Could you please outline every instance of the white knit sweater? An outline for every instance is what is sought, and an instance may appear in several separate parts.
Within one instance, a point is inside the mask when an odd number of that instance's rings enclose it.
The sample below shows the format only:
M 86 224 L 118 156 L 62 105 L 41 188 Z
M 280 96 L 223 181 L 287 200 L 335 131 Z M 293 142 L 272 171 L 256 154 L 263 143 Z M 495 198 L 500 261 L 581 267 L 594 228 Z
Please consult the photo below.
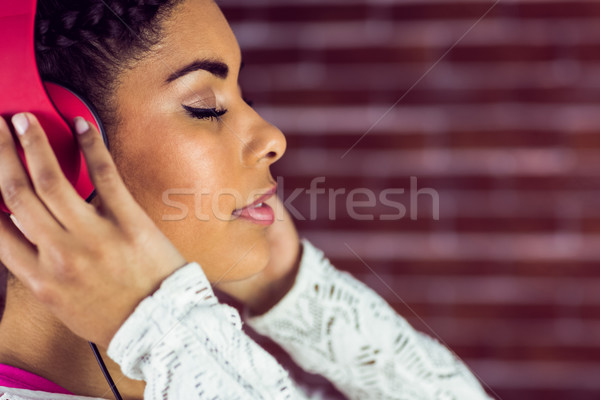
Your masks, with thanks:
M 290 292 L 273 308 L 261 316 L 247 318 L 247 323 L 260 333 L 271 338 L 284 348 L 301 367 L 310 372 L 322 375 L 335 385 L 348 399 L 457 400 L 472 400 L 489 399 L 477 381 L 465 366 L 436 341 L 416 331 L 372 290 L 347 273 L 335 269 L 318 249 L 303 239 L 303 254 L 297 278 Z M 321 395 L 309 394 L 293 381 L 277 361 L 244 333 L 239 313 L 232 307 L 219 303 L 202 269 L 196 263 L 190 263 L 167 278 L 153 295 L 143 300 L 113 338 L 108 350 L 109 356 L 117 362 L 128 377 L 146 381 L 144 400 L 185 399 L 322 399 Z M 0 400 L 23 400 L 44 399 L 71 400 L 92 398 L 5 388 L 0 387 Z

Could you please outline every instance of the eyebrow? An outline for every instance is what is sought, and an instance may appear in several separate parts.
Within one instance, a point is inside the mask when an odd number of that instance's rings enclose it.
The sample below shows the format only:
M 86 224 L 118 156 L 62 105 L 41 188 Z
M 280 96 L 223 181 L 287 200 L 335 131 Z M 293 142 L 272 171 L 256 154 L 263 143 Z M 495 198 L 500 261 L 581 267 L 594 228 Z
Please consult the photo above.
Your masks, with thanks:
M 204 70 L 214 75 L 220 79 L 226 79 L 229 73 L 229 67 L 224 62 L 216 60 L 205 59 L 201 60 L 198 59 L 179 69 L 173 73 L 166 79 L 166 83 L 169 83 L 189 73 L 200 70 Z

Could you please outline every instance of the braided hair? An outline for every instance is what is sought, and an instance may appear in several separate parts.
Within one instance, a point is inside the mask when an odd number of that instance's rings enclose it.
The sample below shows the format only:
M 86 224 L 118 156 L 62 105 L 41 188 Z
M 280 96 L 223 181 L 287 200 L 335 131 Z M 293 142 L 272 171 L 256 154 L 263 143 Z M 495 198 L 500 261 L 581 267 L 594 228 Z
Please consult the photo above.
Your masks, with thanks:
M 35 39 L 36 61 L 42 78 L 65 86 L 86 98 L 96 109 L 110 140 L 114 137 L 114 129 L 118 120 L 118 113 L 114 106 L 112 94 L 118 81 L 118 74 L 139 59 L 159 41 L 161 32 L 160 27 L 163 20 L 169 16 L 171 10 L 182 0 L 39 0 L 37 5 Z M 0 261 L 0 320 L 5 306 L 7 281 L 11 283 L 13 276 Z
M 181 0 L 39 0 L 36 19 L 35 45 L 38 68 L 43 79 L 62 84 L 86 98 L 96 109 L 110 137 L 118 116 L 112 99 L 119 72 L 124 70 L 159 41 L 161 32 L 161 23 L 171 10 Z

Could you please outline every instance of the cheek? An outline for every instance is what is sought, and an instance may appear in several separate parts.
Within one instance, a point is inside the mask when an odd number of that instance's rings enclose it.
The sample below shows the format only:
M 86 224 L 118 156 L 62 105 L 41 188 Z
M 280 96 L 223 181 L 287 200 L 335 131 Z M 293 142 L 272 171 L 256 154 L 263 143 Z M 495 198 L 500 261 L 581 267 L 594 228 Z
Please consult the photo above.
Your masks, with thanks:
M 176 241 L 180 244 L 178 248 L 188 261 L 196 261 L 201 265 L 210 282 L 214 283 L 244 279 L 261 271 L 265 268 L 270 256 L 268 243 L 263 232 L 253 231 L 246 229 L 229 229 L 224 235 L 216 234 L 211 231 L 205 232 L 202 236 L 198 235 L 194 241 L 188 236 Z
M 243 169 L 235 168 L 235 149 L 226 143 L 212 143 L 208 140 L 185 140 L 173 138 L 167 142 L 152 140 L 134 140 L 136 136 L 130 135 L 127 143 L 121 143 L 121 156 L 117 163 L 126 184 L 135 198 L 163 232 L 174 244 L 188 261 L 195 261 L 201 264 L 211 282 L 242 279 L 258 272 L 264 268 L 269 258 L 269 250 L 264 230 L 246 221 L 230 219 L 232 211 L 248 201 L 242 195 L 239 182 L 244 182 Z
M 245 220 L 222 220 L 211 214 L 205 213 L 209 218 L 200 218 L 191 211 L 175 220 L 166 220 L 162 218 L 153 218 L 158 226 L 173 243 L 188 261 L 196 261 L 202 266 L 209 280 L 214 283 L 242 279 L 260 272 L 266 265 L 270 256 L 268 243 L 264 229 L 260 228 Z M 193 204 L 187 203 L 188 209 L 193 210 Z

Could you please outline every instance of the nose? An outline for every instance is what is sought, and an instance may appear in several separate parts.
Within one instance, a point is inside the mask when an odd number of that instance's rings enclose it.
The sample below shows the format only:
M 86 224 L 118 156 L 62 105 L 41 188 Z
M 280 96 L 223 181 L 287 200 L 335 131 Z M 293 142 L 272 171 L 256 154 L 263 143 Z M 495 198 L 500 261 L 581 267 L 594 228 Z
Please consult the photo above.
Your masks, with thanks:
M 250 129 L 246 130 L 247 136 L 247 140 L 243 147 L 242 153 L 243 163 L 249 167 L 264 163 L 268 166 L 280 159 L 285 152 L 287 144 L 284 134 L 278 128 L 266 121 L 257 113 L 253 110 L 254 116 Z

